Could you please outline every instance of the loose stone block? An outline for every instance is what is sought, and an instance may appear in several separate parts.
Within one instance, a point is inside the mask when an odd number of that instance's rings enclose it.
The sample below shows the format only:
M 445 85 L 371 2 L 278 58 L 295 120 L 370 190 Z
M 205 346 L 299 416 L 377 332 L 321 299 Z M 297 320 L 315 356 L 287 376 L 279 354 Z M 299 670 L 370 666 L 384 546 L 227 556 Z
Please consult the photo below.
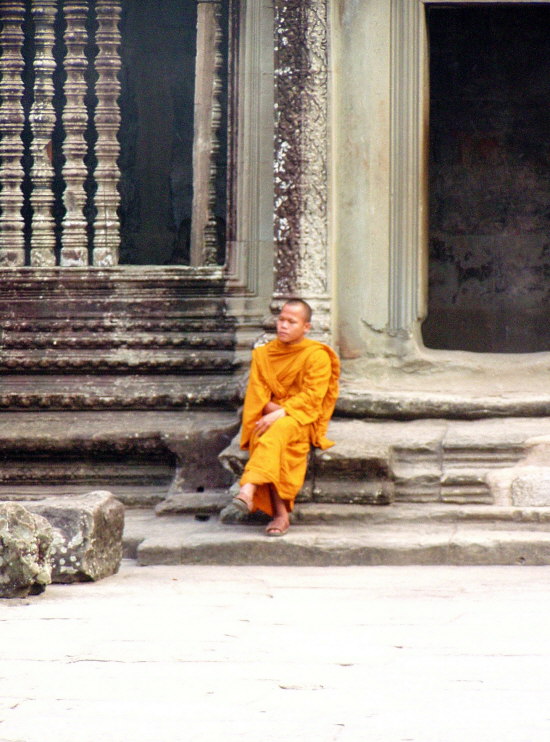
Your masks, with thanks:
M 49 498 L 41 501 L 25 503 L 26 507 L 34 513 L 40 514 L 49 522 L 53 529 L 52 560 L 52 582 L 57 583 L 71 583 L 81 581 L 95 581 L 114 574 L 118 571 L 122 557 L 122 541 L 124 525 L 124 505 L 108 491 L 94 491 L 81 496 Z
M 51 581 L 51 552 L 53 537 L 53 531 L 47 520 L 39 515 L 30 512 L 17 502 L 0 503 L 0 598 L 19 598 L 42 593 Z

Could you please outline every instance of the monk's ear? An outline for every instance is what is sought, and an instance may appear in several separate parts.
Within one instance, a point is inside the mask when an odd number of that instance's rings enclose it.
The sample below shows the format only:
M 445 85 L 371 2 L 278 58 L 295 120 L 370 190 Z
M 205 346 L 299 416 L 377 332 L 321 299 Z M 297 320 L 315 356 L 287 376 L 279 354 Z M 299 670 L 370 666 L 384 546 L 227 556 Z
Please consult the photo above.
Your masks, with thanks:
M 311 322 L 306 322 L 304 326 L 304 332 L 307 333 L 310 331 L 311 327 Z

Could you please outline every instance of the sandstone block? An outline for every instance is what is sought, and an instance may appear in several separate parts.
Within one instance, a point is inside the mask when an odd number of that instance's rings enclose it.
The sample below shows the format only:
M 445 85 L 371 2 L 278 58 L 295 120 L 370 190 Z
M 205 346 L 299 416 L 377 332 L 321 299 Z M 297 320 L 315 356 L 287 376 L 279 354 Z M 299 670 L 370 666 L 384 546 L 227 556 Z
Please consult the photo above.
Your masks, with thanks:
M 52 529 L 48 521 L 39 515 L 31 512 L 17 502 L 0 503 L 0 598 L 19 598 L 41 593 L 51 581 L 51 552 L 53 537 Z
M 526 507 L 541 507 L 550 506 L 550 467 L 528 467 L 521 467 L 516 477 L 512 480 L 511 491 L 511 497 L 512 505 Z
M 487 477 L 487 481 L 491 490 L 494 500 L 494 504 L 500 506 L 531 507 L 550 507 L 550 467 L 546 466 L 518 465 L 518 466 L 490 473 Z
M 52 559 L 52 581 L 56 583 L 71 583 L 81 581 L 96 581 L 116 573 L 119 569 L 122 557 L 122 541 L 124 525 L 124 505 L 108 491 L 93 491 L 81 496 L 59 497 L 24 503 L 31 512 L 42 515 L 50 524 L 53 530 Z
M 211 414 L 207 419 L 191 419 L 179 433 L 168 433 L 161 436 L 165 445 L 176 457 L 176 473 L 170 488 L 170 494 L 205 491 L 229 486 L 233 480 L 218 458 L 219 453 L 229 445 L 238 428 L 237 416 L 224 414 L 216 415 Z

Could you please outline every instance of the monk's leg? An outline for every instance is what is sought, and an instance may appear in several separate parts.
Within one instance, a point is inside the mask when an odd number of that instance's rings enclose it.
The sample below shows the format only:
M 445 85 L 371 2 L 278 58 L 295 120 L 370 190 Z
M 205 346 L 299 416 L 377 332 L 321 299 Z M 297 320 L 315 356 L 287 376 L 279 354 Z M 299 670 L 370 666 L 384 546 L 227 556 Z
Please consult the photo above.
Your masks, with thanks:
M 272 506 L 272 509 L 274 517 L 268 524 L 266 528 L 266 532 L 268 536 L 282 536 L 288 529 L 290 525 L 289 514 L 286 503 L 278 494 L 275 487 L 271 484 L 270 489 L 270 494 Z
M 309 448 L 309 432 L 305 426 L 301 426 L 291 416 L 278 419 L 262 436 L 253 436 L 250 443 L 250 456 L 240 481 L 240 485 L 252 484 L 258 486 L 254 495 L 254 510 L 261 510 L 271 515 L 275 515 L 270 490 L 270 485 L 274 486 L 282 498 L 292 501 L 302 484 L 306 469 L 307 455 Z M 293 509 L 291 503 L 287 510 Z

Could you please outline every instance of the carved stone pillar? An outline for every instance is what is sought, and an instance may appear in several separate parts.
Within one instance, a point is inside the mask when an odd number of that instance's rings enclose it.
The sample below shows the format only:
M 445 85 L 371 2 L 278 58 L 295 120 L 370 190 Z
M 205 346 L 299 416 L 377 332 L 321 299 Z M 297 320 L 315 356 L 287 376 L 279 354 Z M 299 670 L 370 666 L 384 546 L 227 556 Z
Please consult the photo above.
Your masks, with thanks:
M 55 113 L 52 101 L 54 93 L 53 76 L 55 65 L 53 50 L 55 40 L 54 27 L 56 12 L 56 0 L 32 0 L 32 14 L 35 31 L 35 46 L 34 69 L 35 73 L 34 98 L 30 113 L 30 122 L 33 137 L 31 147 L 33 162 L 31 170 L 31 177 L 33 185 L 31 200 L 33 210 L 32 229 L 31 266 L 55 266 L 55 225 L 52 211 L 54 196 L 52 188 L 53 168 L 51 161 L 51 144 L 52 134 L 55 123 Z
M 120 92 L 120 84 L 118 78 L 121 62 L 118 50 L 120 39 L 119 23 L 121 11 L 119 0 L 96 0 L 96 15 L 98 26 L 96 33 L 96 42 L 98 49 L 95 66 L 98 77 L 96 85 L 97 104 L 95 112 L 95 123 L 97 134 L 95 150 L 97 161 L 95 176 L 97 187 L 95 202 L 97 213 L 94 223 L 94 240 L 93 265 L 105 267 L 117 265 L 120 243 L 120 227 L 117 212 L 120 201 L 117 185 L 121 176 L 117 162 L 120 149 L 117 135 L 120 124 L 120 113 L 117 100 Z
M 275 283 L 272 308 L 276 312 L 286 298 L 299 295 L 313 306 L 315 336 L 328 338 L 331 329 L 328 264 L 327 180 L 327 103 L 328 91 L 327 0 L 275 0 L 275 61 L 276 113 L 275 180 L 275 238 L 276 246 Z
M 85 52 L 87 37 L 86 24 L 88 5 L 85 0 L 69 0 L 64 6 L 66 25 L 64 39 L 67 51 L 64 66 L 67 76 L 65 86 L 66 103 L 63 112 L 63 124 L 65 132 L 63 151 L 65 158 L 63 173 L 66 185 L 63 198 L 66 211 L 63 221 L 63 244 L 61 252 L 61 266 L 82 266 L 88 264 L 87 238 L 86 221 L 84 215 L 86 196 L 84 188 L 87 171 L 84 161 L 87 149 L 87 145 L 84 136 L 87 124 L 87 110 L 85 104 L 86 85 L 85 74 L 87 63 Z
M 2 23 L 0 42 L 2 53 L 0 57 L 0 95 L 1 99 L 0 112 L 0 128 L 2 135 L 0 142 L 0 180 L 2 187 L 0 194 L 0 266 L 23 266 L 25 261 L 24 246 L 24 223 L 21 211 L 23 204 L 23 195 L 21 189 L 23 174 L 21 160 L 23 153 L 23 143 L 21 138 L 24 122 L 24 114 L 22 105 L 23 83 L 21 78 L 24 67 L 22 49 L 24 38 L 22 27 L 25 14 L 25 2 L 21 1 L 0 0 L 0 11 Z
M 219 148 L 217 133 L 221 118 L 221 110 L 218 98 L 220 90 L 219 72 L 222 62 L 220 51 L 221 32 L 220 23 L 220 0 L 197 0 L 197 35 L 194 102 L 193 179 L 193 194 L 190 261 L 192 266 L 209 265 L 216 265 L 217 251 L 217 239 L 214 209 L 215 201 L 216 158 Z

